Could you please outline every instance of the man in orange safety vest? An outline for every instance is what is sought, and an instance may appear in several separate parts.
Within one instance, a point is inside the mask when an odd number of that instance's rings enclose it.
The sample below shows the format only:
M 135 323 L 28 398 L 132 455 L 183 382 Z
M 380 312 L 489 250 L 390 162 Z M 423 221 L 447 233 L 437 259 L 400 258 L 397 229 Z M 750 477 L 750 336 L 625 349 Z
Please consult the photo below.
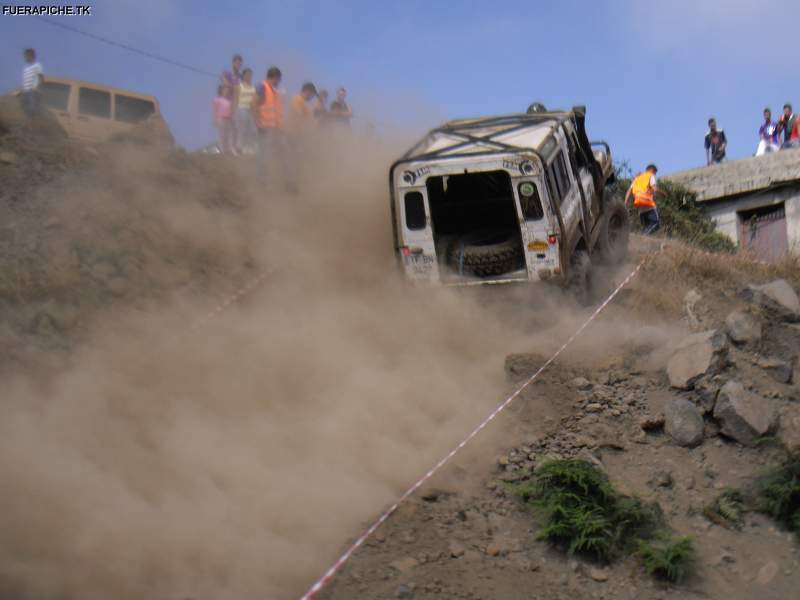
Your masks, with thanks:
M 257 99 L 253 108 L 258 134 L 259 149 L 262 154 L 266 154 L 270 146 L 274 147 L 278 143 L 283 125 L 283 100 L 279 87 L 283 76 L 279 68 L 272 66 L 268 71 L 265 79 L 257 89 Z
M 625 200 L 625 204 L 628 205 L 632 195 L 634 200 L 634 205 L 638 211 L 642 228 L 642 234 L 649 235 L 654 233 L 661 227 L 655 200 L 655 195 L 659 192 L 656 182 L 657 167 L 653 164 L 649 164 L 645 171 L 634 178 L 632 183 L 626 194 Z

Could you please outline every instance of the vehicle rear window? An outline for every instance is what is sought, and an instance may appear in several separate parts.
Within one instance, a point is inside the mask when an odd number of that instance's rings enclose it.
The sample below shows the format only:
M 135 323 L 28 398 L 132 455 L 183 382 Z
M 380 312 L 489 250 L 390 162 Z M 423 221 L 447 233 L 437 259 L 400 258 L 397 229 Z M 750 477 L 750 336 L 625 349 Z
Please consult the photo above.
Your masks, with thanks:
M 538 220 L 542 219 L 544 215 L 539 193 L 538 188 L 533 182 L 526 181 L 519 184 L 518 189 L 521 208 L 523 215 L 526 220 Z
M 80 88 L 79 93 L 78 106 L 78 110 L 80 114 L 106 118 L 111 118 L 111 93 L 88 88 Z
M 155 104 L 151 101 L 139 98 L 116 94 L 115 97 L 115 120 L 131 123 L 139 123 L 155 113 Z
M 56 110 L 67 111 L 68 105 L 70 90 L 70 85 L 59 83 L 45 81 L 40 87 L 43 102 L 48 107 Z
M 426 228 L 427 220 L 425 211 L 423 195 L 419 192 L 409 192 L 404 195 L 406 225 L 409 230 L 420 230 Z

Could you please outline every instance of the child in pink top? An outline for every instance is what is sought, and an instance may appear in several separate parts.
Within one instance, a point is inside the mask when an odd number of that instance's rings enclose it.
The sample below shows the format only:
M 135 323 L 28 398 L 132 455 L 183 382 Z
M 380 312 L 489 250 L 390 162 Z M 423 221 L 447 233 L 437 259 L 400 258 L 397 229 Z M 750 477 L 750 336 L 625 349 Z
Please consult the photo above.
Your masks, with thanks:
M 221 153 L 230 153 L 232 149 L 232 137 L 233 133 L 232 122 L 232 113 L 231 90 L 230 86 L 226 85 L 220 85 L 218 89 L 218 94 L 213 103 L 213 112 L 214 124 L 217 129 L 219 138 L 218 146 Z

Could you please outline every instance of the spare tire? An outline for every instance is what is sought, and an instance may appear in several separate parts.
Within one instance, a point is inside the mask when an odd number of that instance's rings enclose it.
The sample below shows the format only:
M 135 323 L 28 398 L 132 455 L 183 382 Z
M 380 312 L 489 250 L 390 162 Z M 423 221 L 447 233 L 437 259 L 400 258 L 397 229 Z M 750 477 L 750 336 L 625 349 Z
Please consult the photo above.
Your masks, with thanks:
M 481 231 L 463 236 L 451 242 L 447 249 L 446 260 L 449 266 L 460 273 L 480 277 L 488 277 L 501 275 L 525 268 L 525 260 L 520 232 L 506 229 L 501 230 L 495 229 Z

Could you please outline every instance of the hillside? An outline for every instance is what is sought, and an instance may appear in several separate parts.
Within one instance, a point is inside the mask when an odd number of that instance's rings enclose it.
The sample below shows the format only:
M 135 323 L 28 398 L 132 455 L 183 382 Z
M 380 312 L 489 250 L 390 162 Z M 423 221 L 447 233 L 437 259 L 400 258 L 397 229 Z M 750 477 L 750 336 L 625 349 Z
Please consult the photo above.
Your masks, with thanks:
M 562 345 L 591 313 L 554 286 L 473 292 L 412 288 L 396 276 L 386 196 L 386 167 L 404 142 L 336 134 L 269 164 L 125 144 L 85 147 L 45 133 L 0 126 L 0 372 L 0 477 L 10 485 L 0 512 L 0 597 L 26 599 L 299 598 L 353 539 Z M 800 394 L 793 375 L 799 353 L 800 267 L 791 259 L 769 267 L 729 255 L 711 255 L 674 241 L 659 252 L 660 241 L 635 239 L 628 265 L 604 275 L 598 302 L 644 257 L 650 257 L 639 275 L 532 386 L 366 541 L 322 598 L 791 598 L 800 567 L 797 541 L 774 520 L 755 510 L 744 513 L 740 531 L 702 513 L 728 487 L 742 488 L 783 456 L 780 444 L 797 445 L 800 432 Z M 621 493 L 658 502 L 673 532 L 692 537 L 697 556 L 695 573 L 676 585 L 647 576 L 635 554 L 605 565 L 536 540 L 543 524 L 512 486 L 529 482 L 547 461 L 576 457 L 598 466 Z M 751 421 L 768 414 L 765 427 L 738 427 L 722 396 L 744 396 Z M 781 303 L 756 286 L 779 281 Z M 688 412 L 687 425 L 674 423 L 673 404 Z

